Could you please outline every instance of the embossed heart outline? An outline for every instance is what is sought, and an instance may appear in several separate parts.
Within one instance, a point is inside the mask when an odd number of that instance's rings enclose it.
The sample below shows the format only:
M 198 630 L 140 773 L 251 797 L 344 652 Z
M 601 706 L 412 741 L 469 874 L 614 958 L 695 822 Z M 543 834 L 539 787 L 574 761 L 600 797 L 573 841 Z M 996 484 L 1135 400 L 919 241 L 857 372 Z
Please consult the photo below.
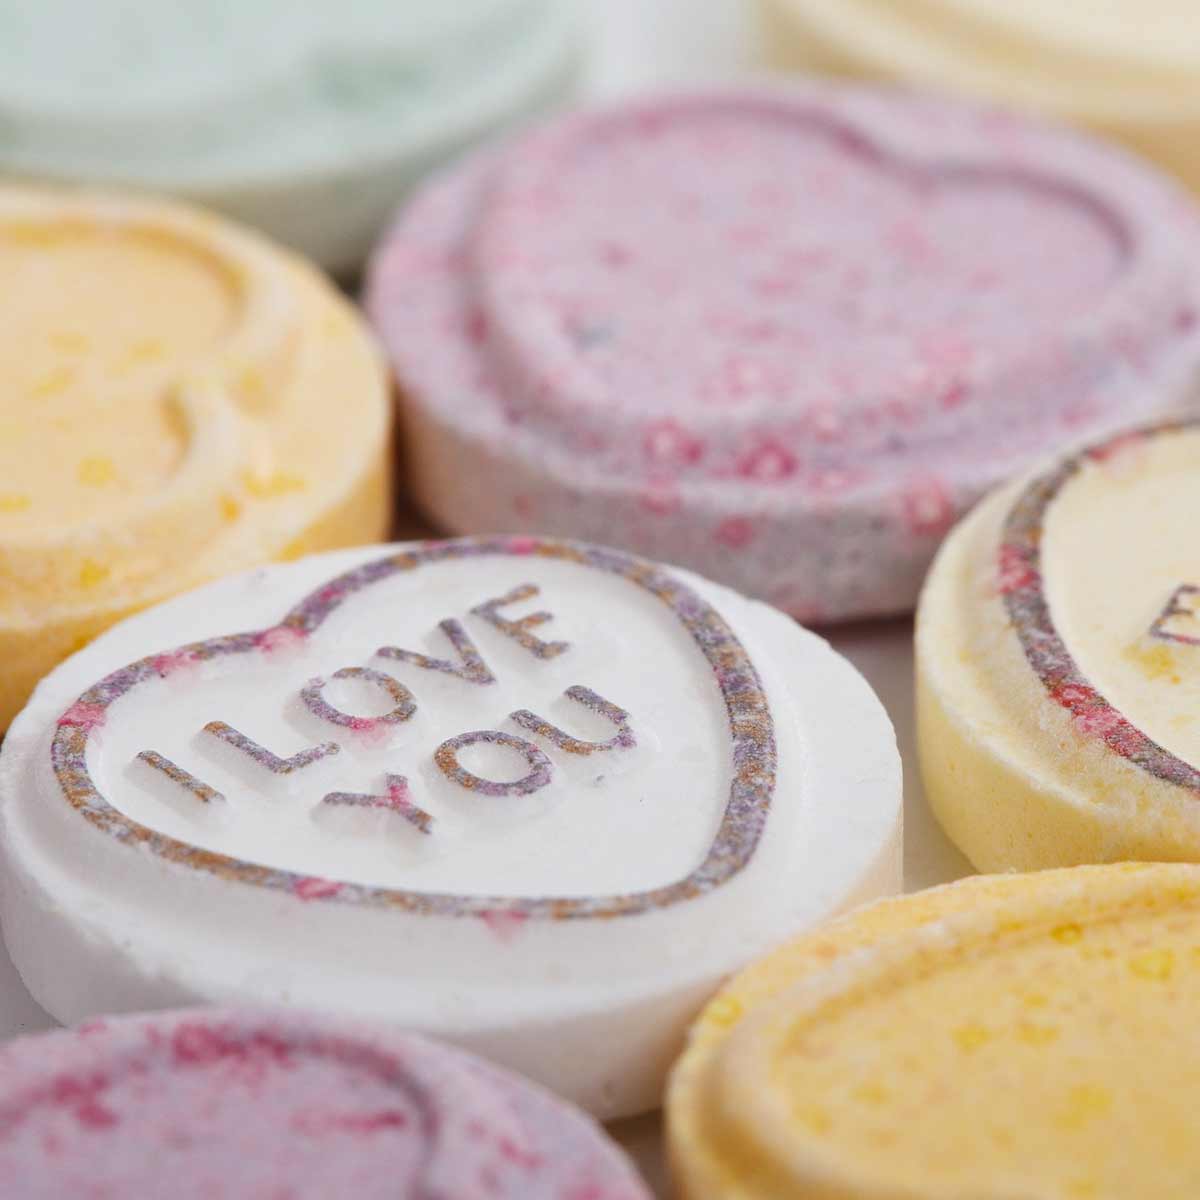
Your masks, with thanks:
M 655 596 L 673 612 L 710 664 L 730 721 L 733 775 L 723 818 L 704 861 L 685 878 L 652 890 L 596 897 L 500 897 L 412 891 L 325 880 L 252 863 L 177 840 L 130 819 L 103 798 L 87 767 L 87 747 L 94 730 L 102 725 L 110 705 L 145 681 L 162 678 L 162 654 L 148 656 L 113 672 L 85 691 L 59 719 L 51 745 L 52 769 L 68 803 L 97 829 L 132 847 L 141 847 L 165 860 L 237 882 L 288 892 L 301 899 L 346 902 L 427 915 L 567 919 L 622 916 L 666 907 L 710 891 L 744 869 L 759 843 L 774 794 L 777 754 L 773 720 L 762 683 L 744 647 L 717 610 L 683 582 L 655 564 L 618 551 L 586 544 L 524 536 L 429 541 L 349 570 L 309 594 L 272 629 L 217 637 L 182 646 L 171 656 L 196 661 L 261 651 L 273 632 L 309 637 L 347 598 L 388 577 L 442 561 L 492 555 L 540 557 L 563 560 L 616 574 Z
M 1033 480 L 1021 493 L 1006 516 L 996 564 L 1004 602 L 1026 658 L 1051 699 L 1070 712 L 1078 729 L 1086 736 L 1102 740 L 1110 750 L 1159 780 L 1200 794 L 1200 771 L 1171 753 L 1132 724 L 1083 674 L 1055 625 L 1044 589 L 1041 550 L 1046 519 L 1051 505 L 1071 479 L 1090 463 L 1106 461 L 1119 451 L 1163 435 L 1200 429 L 1200 417 L 1164 421 L 1119 434 L 1087 447 Z

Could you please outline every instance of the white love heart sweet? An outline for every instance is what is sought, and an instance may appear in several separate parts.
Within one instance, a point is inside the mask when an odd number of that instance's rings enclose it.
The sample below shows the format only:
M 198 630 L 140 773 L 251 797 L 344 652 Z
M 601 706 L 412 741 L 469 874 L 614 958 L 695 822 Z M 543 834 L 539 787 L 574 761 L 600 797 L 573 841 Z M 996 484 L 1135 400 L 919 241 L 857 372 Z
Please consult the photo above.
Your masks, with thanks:
M 823 643 L 772 610 L 694 577 L 609 549 L 524 537 L 410 544 L 327 555 L 225 581 L 129 620 L 51 675 L 15 726 L 0 762 L 0 801 L 9 871 L 3 914 L 13 956 L 35 995 L 60 1018 L 197 1000 L 293 1003 L 381 1015 L 488 1052 L 610 1116 L 650 1106 L 687 1019 L 722 975 L 787 934 L 853 901 L 898 885 L 899 764 L 887 719 L 864 683 Z

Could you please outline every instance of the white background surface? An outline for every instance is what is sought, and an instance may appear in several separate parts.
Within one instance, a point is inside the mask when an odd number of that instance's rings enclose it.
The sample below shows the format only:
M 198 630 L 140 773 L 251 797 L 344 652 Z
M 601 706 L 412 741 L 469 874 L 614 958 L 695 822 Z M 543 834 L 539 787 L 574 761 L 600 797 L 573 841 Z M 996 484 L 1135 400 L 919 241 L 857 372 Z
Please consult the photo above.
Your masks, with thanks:
M 581 0 L 593 30 L 592 58 L 585 93 L 590 98 L 606 98 L 691 80 L 727 77 L 758 69 L 758 38 L 752 5 L 742 0 Z M 969 866 L 946 841 L 925 806 L 916 775 L 911 710 L 912 675 L 911 622 L 874 622 L 833 633 L 830 640 L 858 666 L 882 698 L 896 727 L 906 775 L 906 885 L 910 890 L 968 873 Z M 0 946 L 0 1038 L 47 1029 L 55 1023 L 32 1001 Z M 662 1188 L 657 1120 L 626 1122 L 619 1133 L 654 1183 Z

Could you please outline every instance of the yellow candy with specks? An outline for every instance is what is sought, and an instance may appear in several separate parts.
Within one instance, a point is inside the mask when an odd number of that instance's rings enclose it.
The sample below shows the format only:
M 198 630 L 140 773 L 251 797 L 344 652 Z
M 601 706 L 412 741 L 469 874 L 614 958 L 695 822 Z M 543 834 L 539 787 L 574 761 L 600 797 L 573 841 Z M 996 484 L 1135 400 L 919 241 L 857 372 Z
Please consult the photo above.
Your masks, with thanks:
M 6 398 L 0 421 L 0 732 L 23 704 L 35 682 L 66 655 L 121 616 L 219 575 L 275 559 L 378 539 L 389 524 L 390 412 L 387 377 L 369 336 L 332 285 L 298 258 L 229 223 L 176 205 L 124 196 L 0 186 L 0 378 Z
M 690 1200 L 1106 1200 L 1176 1200 L 1200 1194 L 1200 1146 L 1194 1116 L 1200 1097 L 1200 1042 L 1194 1031 L 1200 998 L 1200 865 L 1122 864 L 973 879 L 874 905 L 784 947 L 736 977 L 701 1015 L 672 1077 L 668 1098 L 669 1146 L 681 1197 Z
M 1200 860 L 1200 419 L 1183 418 L 1154 427 L 1118 433 L 1106 441 L 1066 455 L 990 496 L 951 533 L 928 576 L 918 609 L 916 661 L 919 752 L 926 797 L 948 834 L 981 871 L 1028 869 L 1122 860 Z

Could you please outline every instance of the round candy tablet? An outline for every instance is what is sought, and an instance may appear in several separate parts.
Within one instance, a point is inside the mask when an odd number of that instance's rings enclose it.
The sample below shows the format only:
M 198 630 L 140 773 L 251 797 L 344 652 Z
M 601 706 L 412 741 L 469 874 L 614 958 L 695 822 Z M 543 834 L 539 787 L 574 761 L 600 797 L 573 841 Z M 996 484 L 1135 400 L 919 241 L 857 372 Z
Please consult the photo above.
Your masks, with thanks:
M 5 395 L 0 426 L 0 732 L 46 670 L 123 614 L 223 573 L 269 559 L 378 538 L 389 520 L 390 410 L 386 376 L 365 330 L 334 289 L 302 263 L 230 225 L 185 209 L 124 197 L 0 186 L 0 375 Z
M 765 0 L 768 51 L 778 63 L 806 69 L 874 77 L 976 94 L 1082 122 L 1132 145 L 1200 189 L 1200 168 L 1194 148 L 1200 129 L 1200 72 L 1196 52 L 1195 8 L 1190 0 L 1101 0 L 1063 0 L 1049 5 L 1037 0 Z
M 93 0 L 84 5 L 72 0 L 0 0 L 0 168 L 29 178 L 134 185 L 182 195 L 259 226 L 334 270 L 356 269 L 397 197 L 431 166 L 473 140 L 569 92 L 578 58 L 573 6 L 556 0 L 458 0 L 438 5 L 419 0 L 341 0 L 337 3 L 289 4 L 276 0 Z
M 1200 424 L 1193 419 L 1126 433 L 1082 451 L 989 498 L 953 533 L 932 572 L 919 610 L 917 646 L 919 740 L 926 795 L 949 835 L 981 870 L 1019 869 L 1121 859 L 1200 860 L 1200 558 L 1195 519 L 1200 510 Z
M 3 918 L 11 955 L 35 996 L 59 1019 L 197 1000 L 275 1002 L 372 1015 L 450 1038 L 521 1070 L 607 1117 L 652 1107 L 687 1022 L 728 971 L 832 911 L 899 886 L 900 768 L 891 729 L 881 706 L 849 664 L 781 614 L 697 578 L 608 549 L 523 537 L 380 546 L 316 557 L 219 583 L 131 619 L 55 671 L 13 727 L 0 756 L 0 808 L 7 873 Z
M 1110 148 L 995 113 L 904 94 L 818 86 L 689 94 L 572 117 L 463 165 L 420 194 L 376 253 L 367 304 L 389 348 L 402 388 L 414 491 L 427 512 L 453 532 L 506 528 L 609 541 L 704 572 L 811 621 L 911 610 L 932 552 L 955 518 L 988 487 L 1071 435 L 1100 431 L 1178 399 L 1200 361 L 1200 229 L 1193 206 L 1167 182 Z
M 183 1200 L 323 1200 L 348 1196 L 368 1200 L 650 1200 L 648 1191 L 620 1150 L 588 1118 L 527 1081 L 437 1043 L 359 1023 L 268 1012 L 206 1010 L 95 1022 L 75 1031 L 46 1034 L 0 1046 L 0 1163 L 6 1200 L 107 1200 L 128 1196 L 169 1196 Z
M 796 1196 L 864 1200 L 954 1200 L 971 1197 L 1071 1200 L 1178 1200 L 1193 1193 L 1200 1169 L 1194 1114 L 1200 1095 L 1200 1050 L 1192 1029 L 1200 991 L 1200 867 L 1126 864 L 964 881 L 867 908 L 764 959 L 735 979 L 704 1011 L 671 1081 L 668 1102 L 670 1146 L 680 1196 L 690 1200 L 759 1200 Z

